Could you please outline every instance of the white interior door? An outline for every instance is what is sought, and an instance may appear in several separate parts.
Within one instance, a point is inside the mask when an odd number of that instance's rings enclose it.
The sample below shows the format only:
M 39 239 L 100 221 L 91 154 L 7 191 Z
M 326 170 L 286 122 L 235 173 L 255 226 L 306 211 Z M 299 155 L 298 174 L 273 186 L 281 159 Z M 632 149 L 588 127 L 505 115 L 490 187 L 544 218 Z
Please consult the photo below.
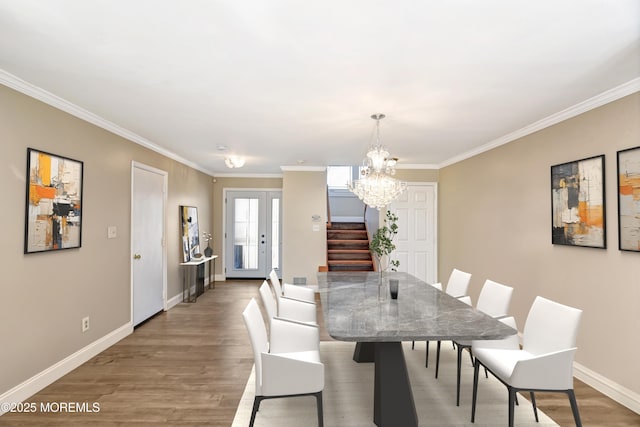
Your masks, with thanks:
M 407 189 L 400 198 L 391 204 L 389 210 L 398 216 L 398 233 L 394 240 L 396 247 L 394 257 L 400 261 L 399 271 L 404 271 L 428 283 L 435 283 L 437 279 L 437 241 L 436 237 L 437 223 L 437 188 L 435 183 L 423 184 L 414 184 L 408 183 Z
M 266 278 L 272 268 L 279 268 L 281 249 L 280 239 L 281 227 L 281 191 L 245 190 L 225 190 L 226 208 L 225 213 L 225 276 L 229 278 Z
M 132 319 L 134 327 L 140 323 L 165 308 L 166 294 L 166 259 L 164 231 L 165 227 L 165 217 L 167 174 L 163 171 L 143 165 L 134 162 L 132 169 L 132 281 Z

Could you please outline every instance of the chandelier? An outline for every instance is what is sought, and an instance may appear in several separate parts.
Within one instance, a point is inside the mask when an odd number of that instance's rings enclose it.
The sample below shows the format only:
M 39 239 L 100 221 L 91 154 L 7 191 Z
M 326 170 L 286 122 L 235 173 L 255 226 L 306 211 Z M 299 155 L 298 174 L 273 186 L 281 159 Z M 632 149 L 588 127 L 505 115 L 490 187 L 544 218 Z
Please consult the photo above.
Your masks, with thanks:
M 375 143 L 370 146 L 360 171 L 361 178 L 353 182 L 349 185 L 349 190 L 353 193 L 368 206 L 379 209 L 383 208 L 399 197 L 403 193 L 407 186 L 406 182 L 399 181 L 394 178 L 397 158 L 389 157 L 388 149 L 380 144 L 380 121 L 386 116 L 383 114 L 375 114 L 370 117 L 376 121 L 376 138 Z

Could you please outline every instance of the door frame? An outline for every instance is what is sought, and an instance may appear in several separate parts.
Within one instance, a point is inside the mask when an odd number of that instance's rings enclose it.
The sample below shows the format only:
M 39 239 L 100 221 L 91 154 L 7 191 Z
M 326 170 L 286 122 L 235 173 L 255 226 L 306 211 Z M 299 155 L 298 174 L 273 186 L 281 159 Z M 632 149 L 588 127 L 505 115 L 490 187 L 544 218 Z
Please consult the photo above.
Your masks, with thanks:
M 155 173 L 163 177 L 163 226 L 162 249 L 162 270 L 163 292 L 163 310 L 168 311 L 167 298 L 167 246 L 166 242 L 167 230 L 167 215 L 168 193 L 168 172 L 136 161 L 132 161 L 131 165 L 131 193 L 130 216 L 130 225 L 131 229 L 130 238 L 130 255 L 129 259 L 130 265 L 130 324 L 133 325 L 134 313 L 134 268 L 133 264 L 134 244 L 134 231 L 133 233 L 134 225 L 133 210 L 135 191 L 135 169 L 140 169 L 148 172 Z
M 221 260 L 222 268 L 222 281 L 226 280 L 226 276 L 227 250 L 226 251 L 227 243 L 227 196 L 228 192 L 251 192 L 258 191 L 267 193 L 270 192 L 278 192 L 283 193 L 282 188 L 258 188 L 252 187 L 248 188 L 226 187 L 222 189 L 223 193 L 222 226 L 222 234 L 224 237 L 222 244 L 222 262 Z M 279 220 L 282 228 L 282 216 Z M 282 209 L 282 196 L 281 198 L 281 211 Z M 282 235 L 279 236 L 282 240 Z

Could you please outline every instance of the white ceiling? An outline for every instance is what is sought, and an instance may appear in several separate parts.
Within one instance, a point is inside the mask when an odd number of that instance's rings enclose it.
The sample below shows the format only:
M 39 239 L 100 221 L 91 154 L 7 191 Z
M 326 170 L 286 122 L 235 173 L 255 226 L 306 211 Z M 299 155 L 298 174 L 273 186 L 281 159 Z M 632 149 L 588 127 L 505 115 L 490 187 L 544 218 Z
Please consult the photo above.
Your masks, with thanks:
M 359 164 L 371 140 L 375 122 L 369 116 L 380 111 L 388 116 L 381 123 L 381 140 L 399 160 L 399 167 L 413 165 L 442 165 L 486 147 L 525 127 L 640 77 L 640 0 L 456 0 L 406 1 L 192 0 L 0 0 L 0 66 L 4 80 L 43 94 L 56 102 L 68 103 L 103 125 L 140 143 L 152 145 L 208 173 L 279 174 L 282 166 L 315 166 Z M 247 156 L 245 168 L 232 170 L 225 167 L 224 156 L 231 154 Z M 227 152 L 218 151 L 218 144 L 228 146 Z

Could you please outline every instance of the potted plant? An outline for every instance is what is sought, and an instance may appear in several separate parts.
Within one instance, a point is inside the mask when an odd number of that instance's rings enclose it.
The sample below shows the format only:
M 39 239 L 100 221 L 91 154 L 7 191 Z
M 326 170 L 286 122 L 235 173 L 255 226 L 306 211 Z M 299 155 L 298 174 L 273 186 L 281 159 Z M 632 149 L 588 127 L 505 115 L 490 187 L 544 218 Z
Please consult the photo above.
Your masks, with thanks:
M 383 226 L 377 229 L 370 243 L 369 247 L 372 254 L 376 259 L 382 283 L 382 273 L 387 270 L 396 271 L 400 261 L 391 259 L 391 255 L 396 247 L 393 241 L 398 232 L 398 224 L 397 226 L 398 216 L 387 210 Z

